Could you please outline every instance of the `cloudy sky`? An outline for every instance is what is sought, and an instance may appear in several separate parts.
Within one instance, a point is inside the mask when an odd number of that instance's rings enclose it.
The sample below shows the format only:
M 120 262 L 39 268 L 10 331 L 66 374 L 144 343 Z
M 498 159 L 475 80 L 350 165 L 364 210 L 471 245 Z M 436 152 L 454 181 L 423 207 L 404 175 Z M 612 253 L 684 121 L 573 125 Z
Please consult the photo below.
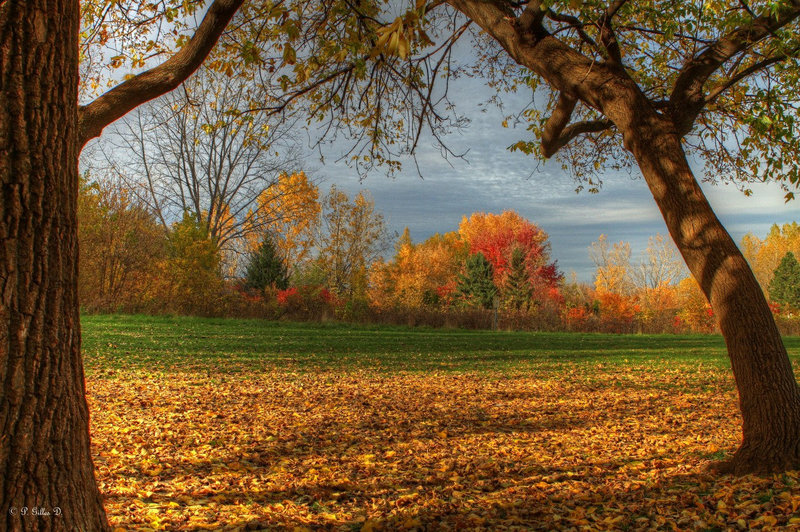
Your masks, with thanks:
M 399 233 L 408 225 L 414 242 L 423 240 L 435 233 L 455 230 L 463 216 L 478 211 L 498 213 L 512 208 L 549 233 L 553 256 L 565 274 L 575 271 L 581 281 L 592 282 L 594 267 L 588 256 L 588 247 L 604 232 L 612 242 L 623 240 L 631 243 L 634 259 L 646 247 L 648 238 L 658 233 L 666 234 L 666 227 L 644 182 L 637 173 L 604 175 L 604 186 L 598 194 L 576 193 L 574 180 L 561 170 L 557 161 L 547 164 L 532 173 L 537 161 L 518 152 L 509 152 L 506 147 L 525 137 L 524 129 L 502 128 L 503 117 L 524 104 L 524 96 L 507 98 L 504 112 L 490 106 L 482 113 L 477 106 L 488 93 L 476 80 L 463 80 L 451 92 L 452 99 L 461 104 L 460 111 L 473 121 L 465 131 L 453 134 L 447 139 L 455 149 L 469 149 L 466 161 L 457 159 L 444 160 L 433 146 L 424 147 L 419 156 L 424 179 L 420 179 L 412 162 L 408 162 L 399 175 L 390 179 L 376 172 L 360 183 L 354 171 L 343 163 L 333 163 L 335 152 L 327 153 L 325 165 L 308 161 L 314 175 L 334 184 L 350 192 L 366 189 L 372 193 L 377 207 L 387 219 L 391 230 Z M 764 236 L 772 224 L 800 220 L 798 200 L 785 205 L 782 191 L 775 185 L 751 187 L 755 194 L 748 198 L 733 186 L 703 186 L 719 217 L 738 243 L 747 231 Z

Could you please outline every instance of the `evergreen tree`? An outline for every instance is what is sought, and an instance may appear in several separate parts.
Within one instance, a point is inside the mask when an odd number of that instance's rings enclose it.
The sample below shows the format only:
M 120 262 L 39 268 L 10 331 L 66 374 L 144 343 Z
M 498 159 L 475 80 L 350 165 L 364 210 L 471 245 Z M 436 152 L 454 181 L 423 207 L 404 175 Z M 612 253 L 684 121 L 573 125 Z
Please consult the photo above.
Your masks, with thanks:
M 464 273 L 460 274 L 456 291 L 457 296 L 469 305 L 476 306 L 480 306 L 487 309 L 492 308 L 497 291 L 493 281 L 493 267 L 483 254 L 479 252 L 470 256 L 466 260 Z
M 509 271 L 505 288 L 505 296 L 512 307 L 518 310 L 524 307 L 527 308 L 532 295 L 532 288 L 525 260 L 525 255 L 523 249 L 519 247 L 515 247 L 512 252 Z
M 289 283 L 287 266 L 281 257 L 279 256 L 274 243 L 270 237 L 266 236 L 256 251 L 250 255 L 245 275 L 246 285 L 250 288 L 262 291 L 268 286 L 274 286 L 279 289 L 286 289 Z
M 788 305 L 793 308 L 800 309 L 800 265 L 792 252 L 787 252 L 774 272 L 772 280 L 769 285 L 769 291 L 770 297 L 773 301 Z

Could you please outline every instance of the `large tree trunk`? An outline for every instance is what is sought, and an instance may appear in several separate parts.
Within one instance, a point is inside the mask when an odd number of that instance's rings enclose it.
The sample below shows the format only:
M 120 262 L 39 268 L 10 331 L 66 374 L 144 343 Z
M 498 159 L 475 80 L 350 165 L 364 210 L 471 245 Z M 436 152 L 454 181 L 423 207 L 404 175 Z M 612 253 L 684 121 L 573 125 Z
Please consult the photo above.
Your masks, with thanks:
M 668 122 L 646 107 L 632 108 L 630 126 L 624 133 L 626 145 L 635 156 L 671 234 L 687 265 L 708 299 L 716 315 L 727 346 L 738 390 L 743 423 L 743 439 L 740 447 L 731 460 L 722 466 L 722 470 L 739 474 L 781 471 L 800 467 L 800 392 L 783 342 L 760 286 L 743 256 L 714 213 L 689 167 L 678 135 Z
M 90 455 L 88 413 L 80 348 L 80 333 L 77 298 L 77 234 L 76 207 L 78 145 L 77 108 L 79 4 L 77 0 L 11 0 L 0 2 L 0 184 L 2 191 L 0 211 L 0 443 L 0 530 L 46 530 L 91 531 L 108 529 Z

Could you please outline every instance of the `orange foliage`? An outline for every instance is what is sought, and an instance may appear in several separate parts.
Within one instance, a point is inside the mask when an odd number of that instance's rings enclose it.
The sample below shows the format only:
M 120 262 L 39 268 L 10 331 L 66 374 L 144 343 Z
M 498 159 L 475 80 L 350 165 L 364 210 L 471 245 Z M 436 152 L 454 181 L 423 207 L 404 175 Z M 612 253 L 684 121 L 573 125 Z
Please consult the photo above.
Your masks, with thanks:
M 276 182 L 272 184 L 259 195 L 257 211 L 248 213 L 248 223 L 252 229 L 248 234 L 247 243 L 248 251 L 256 251 L 266 233 L 270 235 L 280 256 L 284 258 L 289 269 L 307 259 L 314 245 L 314 238 L 321 210 L 318 187 L 310 181 L 304 172 L 290 174 L 282 174 Z
M 370 301 L 378 307 L 395 306 L 419 307 L 425 304 L 446 304 L 455 287 L 455 276 L 466 254 L 466 249 L 456 233 L 437 234 L 419 244 L 413 244 L 407 236 L 398 245 L 393 262 L 377 264 L 373 269 L 370 285 Z
M 611 292 L 599 291 L 595 294 L 599 302 L 601 318 L 610 318 L 619 319 L 630 324 L 641 310 L 634 298 Z

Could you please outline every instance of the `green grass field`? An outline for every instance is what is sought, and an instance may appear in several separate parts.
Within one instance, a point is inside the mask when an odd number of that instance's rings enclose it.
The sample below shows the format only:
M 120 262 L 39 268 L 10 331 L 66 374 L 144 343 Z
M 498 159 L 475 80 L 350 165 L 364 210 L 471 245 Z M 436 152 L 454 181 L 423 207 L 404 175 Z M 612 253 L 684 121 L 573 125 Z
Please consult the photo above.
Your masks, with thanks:
M 723 338 L 713 335 L 632 335 L 502 332 L 354 325 L 335 323 L 316 324 L 273 322 L 257 320 L 105 315 L 82 317 L 83 348 L 88 372 L 112 368 L 136 368 L 156 371 L 193 370 L 205 367 L 225 372 L 245 372 L 274 367 L 301 370 L 349 368 L 413 371 L 446 370 L 502 371 L 603 363 L 614 364 L 694 364 L 728 367 Z M 800 337 L 784 339 L 794 362 L 800 358 Z

